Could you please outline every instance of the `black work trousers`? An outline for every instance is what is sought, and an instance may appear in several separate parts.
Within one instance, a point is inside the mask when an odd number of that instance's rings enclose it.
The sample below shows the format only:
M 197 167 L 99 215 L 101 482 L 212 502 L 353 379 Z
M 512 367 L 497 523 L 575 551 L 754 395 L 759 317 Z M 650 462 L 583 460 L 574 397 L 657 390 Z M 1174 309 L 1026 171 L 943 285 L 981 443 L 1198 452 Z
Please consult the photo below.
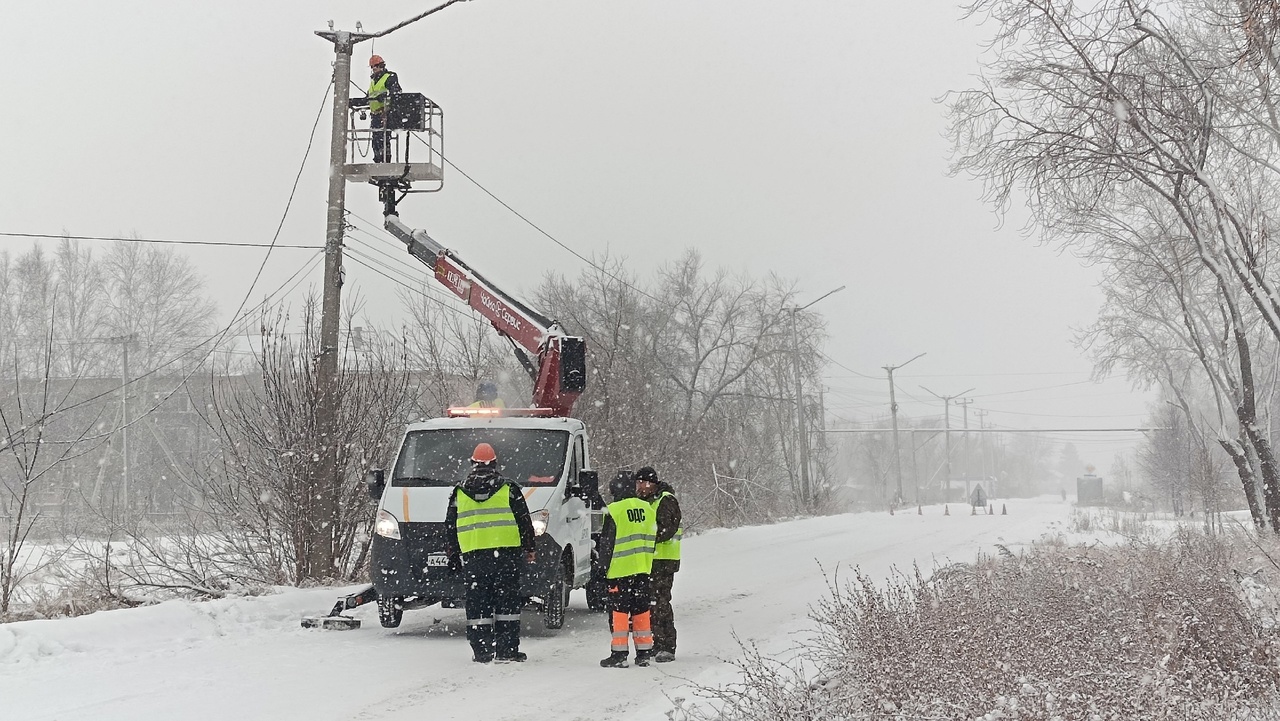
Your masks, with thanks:
M 467 626 L 467 637 L 475 657 L 488 659 L 496 656 L 500 658 L 512 656 L 519 651 L 521 597 L 520 592 L 520 574 L 524 551 L 517 547 L 479 550 L 463 554 L 463 570 L 467 584 L 465 595 Z
M 665 651 L 675 654 L 677 635 L 672 605 L 672 588 L 678 563 L 654 561 L 651 576 L 653 596 L 652 623 L 655 653 Z
M 606 606 L 610 612 L 609 617 L 612 636 L 611 653 L 628 653 L 630 642 L 634 642 L 637 658 L 651 654 L 653 650 L 653 638 L 651 626 L 651 613 L 652 593 L 649 575 L 640 575 L 606 580 Z
M 385 130 L 387 123 L 387 109 L 385 108 L 380 112 L 372 113 L 370 125 L 372 131 L 371 136 L 372 140 L 373 160 L 376 163 L 389 162 L 391 159 L 388 153 L 388 141 L 389 131 Z

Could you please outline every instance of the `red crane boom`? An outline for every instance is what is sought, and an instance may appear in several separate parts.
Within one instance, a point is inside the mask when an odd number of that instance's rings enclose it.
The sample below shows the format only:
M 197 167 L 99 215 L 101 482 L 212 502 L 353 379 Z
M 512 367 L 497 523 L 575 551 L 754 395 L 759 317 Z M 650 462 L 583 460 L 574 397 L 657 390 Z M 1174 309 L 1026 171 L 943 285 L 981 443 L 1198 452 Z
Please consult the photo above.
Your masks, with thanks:
M 490 322 L 498 333 L 511 342 L 522 364 L 534 380 L 532 406 L 556 416 L 570 416 L 574 403 L 586 387 L 585 344 L 582 338 L 565 334 L 557 321 L 550 319 L 498 288 L 422 230 L 409 228 L 395 215 L 386 215 L 384 226 L 394 236 L 406 245 L 409 253 L 432 270 L 436 279 Z

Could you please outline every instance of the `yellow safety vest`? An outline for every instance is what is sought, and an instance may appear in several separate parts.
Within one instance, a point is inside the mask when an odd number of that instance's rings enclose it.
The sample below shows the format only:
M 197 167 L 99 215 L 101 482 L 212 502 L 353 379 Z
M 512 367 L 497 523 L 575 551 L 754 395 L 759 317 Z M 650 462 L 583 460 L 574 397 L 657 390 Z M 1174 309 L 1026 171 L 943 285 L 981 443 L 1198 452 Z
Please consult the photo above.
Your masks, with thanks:
M 470 408 L 494 408 L 505 409 L 506 407 L 505 402 L 500 398 L 493 401 L 476 401 L 469 405 Z
M 683 533 L 682 522 L 674 536 L 669 540 L 657 543 L 655 550 L 655 560 L 671 560 L 676 561 L 680 560 L 680 549 Z M 674 495 L 668 491 L 664 491 L 654 500 L 653 505 L 655 516 L 655 523 L 658 509 L 661 502 L 664 497 L 670 496 L 674 498 Z
M 369 108 L 371 113 L 380 113 L 387 104 L 386 102 L 374 99 L 387 94 L 386 83 L 391 76 L 391 72 L 385 72 L 375 80 L 371 81 L 367 95 L 369 99 Z
M 609 504 L 607 509 L 615 525 L 615 539 L 612 554 L 606 576 L 611 579 L 651 573 L 657 529 L 656 511 L 652 504 L 639 498 L 627 498 Z
M 466 553 L 473 551 L 498 548 L 519 547 L 521 543 L 518 525 L 511 507 L 510 486 L 505 485 L 485 501 L 476 501 L 459 489 L 455 494 L 457 536 L 461 552 Z

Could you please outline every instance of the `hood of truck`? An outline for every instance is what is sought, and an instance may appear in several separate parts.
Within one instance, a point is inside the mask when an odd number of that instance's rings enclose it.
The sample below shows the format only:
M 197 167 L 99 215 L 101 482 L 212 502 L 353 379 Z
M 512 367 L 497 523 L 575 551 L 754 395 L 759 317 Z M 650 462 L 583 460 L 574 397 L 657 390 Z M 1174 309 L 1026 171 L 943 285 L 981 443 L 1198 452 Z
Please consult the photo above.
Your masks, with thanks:
M 449 500 L 453 492 L 453 487 L 389 487 L 384 493 L 381 503 L 381 509 L 388 512 L 401 522 L 417 523 L 422 522 L 440 523 L 445 522 Z M 527 487 L 522 490 L 530 511 L 534 512 L 548 507 L 558 490 L 557 486 Z

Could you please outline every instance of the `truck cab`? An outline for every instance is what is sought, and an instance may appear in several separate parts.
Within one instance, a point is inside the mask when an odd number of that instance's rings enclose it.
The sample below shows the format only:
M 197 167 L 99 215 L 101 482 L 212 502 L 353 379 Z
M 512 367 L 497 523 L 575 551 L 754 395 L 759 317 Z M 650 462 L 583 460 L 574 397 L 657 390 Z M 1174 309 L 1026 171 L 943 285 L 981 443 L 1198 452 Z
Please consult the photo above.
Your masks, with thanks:
M 587 432 L 582 420 L 565 417 L 527 417 L 493 409 L 459 409 L 458 415 L 409 425 L 390 473 L 377 469 L 368 475 L 369 493 L 379 501 L 371 552 L 371 580 L 377 594 L 380 621 L 384 627 L 398 627 L 404 610 L 440 603 L 448 608 L 463 606 L 464 576 L 449 569 L 445 520 L 450 496 L 471 470 L 470 456 L 477 443 L 488 442 L 497 451 L 499 472 L 522 488 L 535 529 L 537 558 L 523 567 L 520 586 L 526 602 L 542 610 L 546 628 L 561 628 L 570 590 L 591 587 L 593 542 L 601 526 L 603 506 L 596 472 L 591 470 Z M 591 607 L 598 607 L 600 599 L 588 599 Z

